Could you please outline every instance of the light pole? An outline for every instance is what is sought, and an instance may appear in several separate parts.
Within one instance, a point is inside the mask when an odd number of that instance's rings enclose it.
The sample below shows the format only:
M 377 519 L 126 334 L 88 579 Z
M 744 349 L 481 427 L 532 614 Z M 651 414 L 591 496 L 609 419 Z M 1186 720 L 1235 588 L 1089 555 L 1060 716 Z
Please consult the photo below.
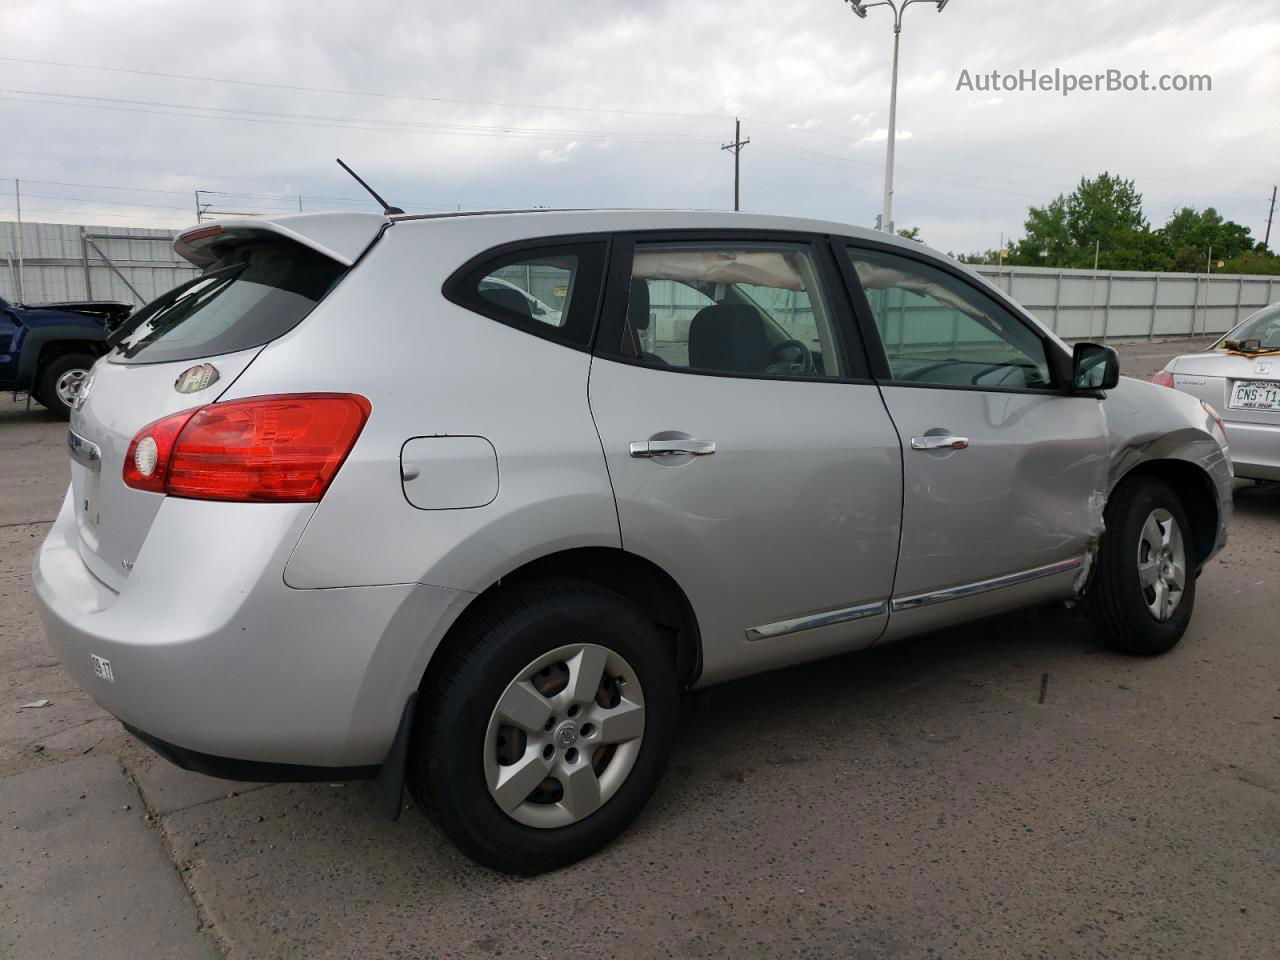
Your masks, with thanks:
M 900 35 L 903 15 L 907 7 L 915 3 L 928 2 L 934 4 L 940 13 L 950 0 L 879 0 L 869 3 L 858 0 L 846 0 L 859 18 L 866 18 L 868 9 L 880 6 L 889 6 L 894 15 L 894 47 L 892 71 L 890 108 L 888 129 L 883 209 L 881 220 L 881 230 L 893 233 L 892 206 L 894 156 L 896 129 L 896 100 Z

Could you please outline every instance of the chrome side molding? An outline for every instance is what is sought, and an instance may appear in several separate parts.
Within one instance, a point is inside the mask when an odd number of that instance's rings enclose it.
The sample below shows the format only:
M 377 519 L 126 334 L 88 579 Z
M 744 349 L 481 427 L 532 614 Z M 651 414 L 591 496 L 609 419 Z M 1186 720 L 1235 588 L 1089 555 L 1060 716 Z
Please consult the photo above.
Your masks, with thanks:
M 750 628 L 746 629 L 746 638 L 750 641 L 770 639 L 809 629 L 884 615 L 887 611 L 887 602 L 878 601 L 845 607 Z
M 892 598 L 891 612 L 899 612 L 952 600 L 976 595 L 1025 583 L 1077 569 L 1084 563 L 1084 556 L 1079 556 L 1028 570 L 954 587 L 903 597 Z

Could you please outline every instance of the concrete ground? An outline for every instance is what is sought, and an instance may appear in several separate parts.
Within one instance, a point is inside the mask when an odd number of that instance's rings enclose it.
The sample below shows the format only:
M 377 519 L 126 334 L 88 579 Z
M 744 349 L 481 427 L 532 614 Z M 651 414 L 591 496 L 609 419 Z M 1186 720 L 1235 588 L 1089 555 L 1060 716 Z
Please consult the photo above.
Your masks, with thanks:
M 1196 617 L 1183 643 L 1165 657 L 1145 661 L 1111 654 L 1069 612 L 1029 612 L 719 687 L 688 698 L 669 773 L 646 812 L 618 842 L 591 860 L 534 881 L 499 877 L 467 862 L 412 808 L 396 825 L 380 819 L 368 784 L 255 786 L 222 782 L 178 771 L 135 743 L 66 678 L 43 640 L 30 597 L 28 564 L 62 497 L 66 474 L 63 424 L 0 401 L 0 957 L 431 957 L 1272 957 L 1280 947 L 1280 630 L 1274 598 L 1280 590 L 1280 487 L 1240 487 L 1230 547 L 1200 578 Z M 1124 347 L 1125 371 L 1146 377 L 1187 345 L 1181 341 Z

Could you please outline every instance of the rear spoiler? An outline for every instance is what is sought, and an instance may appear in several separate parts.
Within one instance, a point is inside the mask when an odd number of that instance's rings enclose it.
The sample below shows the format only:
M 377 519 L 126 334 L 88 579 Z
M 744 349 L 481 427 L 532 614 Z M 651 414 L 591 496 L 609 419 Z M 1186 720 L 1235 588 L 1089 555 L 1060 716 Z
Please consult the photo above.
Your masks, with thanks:
M 175 239 L 173 248 L 177 254 L 197 267 L 206 268 L 219 257 L 218 249 L 228 243 L 238 243 L 257 238 L 276 237 L 286 238 L 348 267 L 352 265 L 392 220 L 380 214 L 343 212 L 336 213 L 299 214 L 269 219 L 261 218 L 242 218 L 221 220 L 183 232 Z

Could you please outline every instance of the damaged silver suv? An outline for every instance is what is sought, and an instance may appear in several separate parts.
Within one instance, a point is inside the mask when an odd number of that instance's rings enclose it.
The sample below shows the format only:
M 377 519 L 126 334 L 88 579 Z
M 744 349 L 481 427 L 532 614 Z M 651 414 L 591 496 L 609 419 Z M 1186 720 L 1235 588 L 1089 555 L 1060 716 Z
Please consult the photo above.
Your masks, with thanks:
M 419 217 L 346 213 L 222 221 L 181 234 L 175 249 L 204 272 L 141 311 L 78 397 L 70 421 L 71 489 L 33 568 L 42 621 L 65 668 L 98 702 L 166 757 L 192 770 L 253 780 L 379 778 L 389 814 L 399 813 L 403 782 L 448 837 L 481 864 L 523 874 L 554 868 L 596 851 L 625 829 L 655 789 L 673 742 L 678 692 L 1037 603 L 1082 600 L 1103 638 L 1122 651 L 1156 655 L 1177 643 L 1192 616 L 1197 573 L 1224 543 L 1231 507 L 1231 466 L 1220 418 L 1197 398 L 1119 376 L 1114 350 L 1091 343 L 1069 348 L 979 275 L 917 244 L 841 224 L 759 216 L 685 212 L 539 212 Z

